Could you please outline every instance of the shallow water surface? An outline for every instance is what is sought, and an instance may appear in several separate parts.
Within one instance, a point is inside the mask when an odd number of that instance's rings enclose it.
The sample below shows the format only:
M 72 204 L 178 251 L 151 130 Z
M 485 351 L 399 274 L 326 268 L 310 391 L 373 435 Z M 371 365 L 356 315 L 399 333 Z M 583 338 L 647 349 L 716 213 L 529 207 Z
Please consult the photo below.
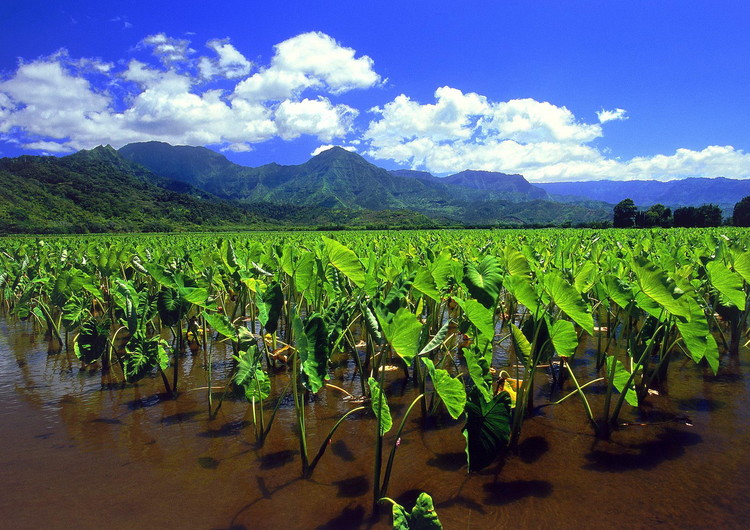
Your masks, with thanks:
M 374 518 L 371 505 L 375 420 L 367 413 L 354 413 L 339 429 L 311 479 L 300 480 L 301 466 L 291 401 L 283 403 L 265 445 L 258 448 L 253 437 L 252 415 L 245 402 L 226 400 L 217 419 L 209 422 L 202 353 L 182 358 L 179 398 L 164 397 L 160 379 L 156 377 L 122 388 L 103 380 L 99 370 L 81 371 L 72 353 L 47 354 L 47 344 L 29 323 L 0 319 L 0 518 L 2 527 L 119 528 L 170 526 L 186 528 L 387 528 L 391 522 L 387 508 Z M 740 352 L 740 360 L 723 359 L 718 377 L 679 358 L 671 363 L 667 395 L 652 396 L 639 417 L 628 411 L 621 418 L 634 424 L 613 434 L 611 442 L 596 441 L 576 396 L 557 406 L 542 407 L 524 426 L 519 453 L 500 459 L 481 473 L 467 474 L 461 423 L 442 417 L 422 428 L 419 412 L 413 412 L 401 437 L 388 495 L 411 505 L 420 491 L 431 493 L 444 528 L 646 528 L 658 525 L 671 528 L 744 527 L 750 514 L 750 426 L 747 351 Z M 306 408 L 310 453 L 314 455 L 331 426 L 345 412 L 357 406 L 330 389 L 321 391 Z M 395 370 L 387 382 L 395 422 L 399 422 L 416 392 Z M 361 382 L 345 367 L 336 370 L 331 382 L 359 395 Z M 575 364 L 581 381 L 592 379 L 593 360 L 581 353 Z M 220 356 L 214 365 L 215 384 L 221 385 L 231 365 Z M 552 389 L 540 373 L 535 404 L 547 402 Z M 283 372 L 273 377 L 274 396 L 287 386 L 288 376 Z M 595 410 L 601 409 L 602 397 L 591 387 Z M 385 440 L 385 456 L 392 446 L 394 429 Z

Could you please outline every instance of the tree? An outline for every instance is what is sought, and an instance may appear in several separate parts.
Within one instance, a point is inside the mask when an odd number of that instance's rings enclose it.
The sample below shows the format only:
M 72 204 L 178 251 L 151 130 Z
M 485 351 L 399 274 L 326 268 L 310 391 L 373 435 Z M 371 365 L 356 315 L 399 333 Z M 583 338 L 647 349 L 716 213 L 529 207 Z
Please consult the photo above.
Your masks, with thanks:
M 671 226 L 672 216 L 671 209 L 661 204 L 654 204 L 646 211 L 645 218 L 645 223 L 647 227 L 661 227 L 665 228 Z
M 732 218 L 734 226 L 750 227 L 750 196 L 746 196 L 735 204 Z
M 627 228 L 634 227 L 637 210 L 637 208 L 632 200 L 628 198 L 623 200 L 614 207 L 613 214 L 613 226 L 616 228 Z
M 674 212 L 674 227 L 693 227 L 698 226 L 698 208 L 691 206 L 678 208 Z
M 704 204 L 698 208 L 698 212 L 701 224 L 698 226 L 707 227 L 717 227 L 722 225 L 722 212 L 719 206 L 712 204 Z
M 674 226 L 679 227 L 714 227 L 722 225 L 722 211 L 717 205 L 711 204 L 705 204 L 697 208 L 691 206 L 676 209 L 674 213 Z

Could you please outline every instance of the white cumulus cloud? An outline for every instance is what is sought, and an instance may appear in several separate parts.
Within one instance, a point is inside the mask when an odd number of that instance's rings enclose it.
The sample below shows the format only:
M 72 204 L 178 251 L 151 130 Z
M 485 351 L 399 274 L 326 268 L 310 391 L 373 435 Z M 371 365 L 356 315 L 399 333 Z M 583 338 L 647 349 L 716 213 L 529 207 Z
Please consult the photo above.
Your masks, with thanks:
M 345 105 L 333 105 L 327 98 L 320 98 L 315 100 L 305 99 L 298 101 L 285 100 L 276 108 L 275 119 L 280 136 L 285 139 L 292 139 L 304 134 L 314 135 L 324 141 L 330 141 L 335 137 L 341 137 L 345 135 L 357 113 L 355 109 Z
M 275 54 L 271 61 L 271 65 L 238 84 L 234 96 L 249 100 L 280 100 L 292 97 L 309 88 L 323 88 L 331 94 L 339 94 L 355 89 L 363 89 L 375 86 L 381 82 L 381 78 L 373 69 L 373 60 L 367 56 L 355 57 L 355 50 L 342 46 L 329 36 L 320 32 L 309 32 L 289 39 L 275 46 Z
M 576 144 L 587 143 L 603 135 L 600 125 L 578 122 L 572 112 L 565 107 L 560 107 L 547 102 L 540 102 L 529 98 L 511 100 L 490 105 L 490 110 L 487 116 L 483 117 L 481 128 L 486 135 L 499 137 L 525 143 L 553 142 L 558 143 L 571 143 Z
M 179 39 L 170 37 L 163 33 L 160 33 L 148 36 L 141 41 L 140 46 L 151 48 L 154 54 L 162 60 L 166 64 L 186 61 L 190 55 L 196 51 L 189 47 L 191 41 L 184 39 Z
M 40 151 L 45 154 L 49 153 L 60 154 L 69 154 L 77 150 L 69 144 L 47 141 L 38 141 L 29 143 L 23 145 L 24 148 Z
M 496 103 L 477 93 L 466 93 L 447 86 L 436 89 L 434 104 L 420 104 L 402 94 L 382 107 L 371 109 L 382 118 L 372 121 L 364 135 L 369 144 L 367 154 L 375 158 L 388 159 L 417 168 L 423 168 L 439 173 L 458 171 L 466 168 L 517 172 L 561 162 L 568 159 L 590 160 L 599 156 L 599 152 L 585 144 L 601 136 L 602 132 L 600 125 L 579 122 L 567 108 L 531 99 L 520 99 Z
M 221 76 L 231 79 L 240 78 L 248 75 L 252 67 L 252 63 L 232 45 L 226 40 L 211 40 L 206 45 L 213 50 L 217 56 L 216 60 L 205 57 L 201 57 L 199 61 L 199 69 L 203 78 L 210 79 L 216 76 Z
M 729 146 L 711 146 L 699 151 L 680 149 L 673 154 L 634 158 L 627 161 L 612 158 L 592 143 L 604 135 L 602 124 L 610 121 L 627 119 L 625 109 L 598 112 L 599 123 L 584 123 L 565 107 L 529 99 L 518 99 L 496 102 L 476 93 L 464 93 L 454 88 L 442 87 L 435 90 L 435 103 L 419 103 L 402 94 L 384 105 L 370 109 L 377 116 L 370 123 L 363 136 L 365 143 L 364 153 L 376 159 L 388 160 L 417 169 L 425 169 L 438 174 L 452 173 L 467 169 L 488 170 L 522 174 L 531 181 L 544 181 L 612 179 L 651 179 L 668 180 L 693 176 L 744 178 L 750 176 L 750 155 Z
M 252 62 L 227 39 L 212 39 L 204 44 L 210 51 L 201 57 L 191 46 L 190 40 L 159 33 L 147 36 L 132 50 L 135 54 L 110 63 L 95 57 L 71 58 L 65 49 L 34 60 L 21 59 L 16 69 L 0 76 L 0 141 L 44 153 L 63 153 L 108 143 L 116 147 L 135 141 L 159 140 L 175 144 L 210 145 L 233 152 L 252 151 L 254 145 L 276 137 L 289 141 L 304 135 L 316 137 L 322 144 L 314 154 L 338 141 L 371 157 L 441 174 L 476 169 L 520 173 L 534 181 L 613 179 L 673 179 L 693 176 L 750 178 L 750 154 L 730 145 L 710 145 L 701 150 L 679 149 L 672 153 L 622 160 L 611 156 L 603 141 L 608 122 L 629 119 L 625 109 L 598 110 L 596 123 L 586 123 L 564 105 L 527 98 L 495 101 L 484 95 L 447 86 L 436 88 L 433 101 L 419 102 L 405 93 L 369 109 L 372 119 L 356 134 L 355 120 L 362 119 L 359 110 L 336 100 L 345 92 L 382 86 L 384 81 L 375 70 L 372 59 L 320 32 L 299 34 L 276 45 L 269 60 Z
M 258 75 L 248 77 L 254 65 L 226 39 L 211 39 L 205 45 L 215 53 L 215 57 L 197 57 L 189 41 L 158 33 L 142 40 L 136 49 L 150 48 L 153 52 L 151 60 L 130 58 L 116 63 L 107 63 L 95 58 L 70 58 L 65 50 L 33 61 L 21 61 L 15 72 L 0 81 L 0 132 L 29 149 L 47 152 L 64 152 L 109 143 L 116 147 L 135 141 L 158 140 L 175 144 L 214 145 L 234 151 L 248 151 L 253 144 L 274 138 L 293 139 L 303 135 L 313 135 L 325 143 L 349 135 L 358 111 L 346 105 L 334 103 L 330 98 L 344 91 L 373 85 L 381 79 L 372 69 L 372 60 L 338 44 L 330 37 L 321 33 L 303 34 L 278 44 L 269 66 L 262 68 L 259 88 L 252 97 L 242 97 L 240 88 L 258 83 Z M 305 66 L 306 46 L 323 56 Z M 311 94 L 303 98 L 301 93 L 309 87 Z
M 285 41 L 276 46 L 276 54 L 272 61 L 272 67 L 288 71 L 300 71 L 311 75 L 325 82 L 334 94 L 343 92 L 358 88 L 366 88 L 376 85 L 380 80 L 380 76 L 374 72 L 372 59 L 366 55 L 355 59 L 355 50 L 342 46 L 331 37 L 321 32 L 312 32 L 303 34 Z
M 626 115 L 626 110 L 619 108 L 612 110 L 606 110 L 602 109 L 596 113 L 600 123 L 605 123 L 610 121 L 623 120 L 629 119 Z

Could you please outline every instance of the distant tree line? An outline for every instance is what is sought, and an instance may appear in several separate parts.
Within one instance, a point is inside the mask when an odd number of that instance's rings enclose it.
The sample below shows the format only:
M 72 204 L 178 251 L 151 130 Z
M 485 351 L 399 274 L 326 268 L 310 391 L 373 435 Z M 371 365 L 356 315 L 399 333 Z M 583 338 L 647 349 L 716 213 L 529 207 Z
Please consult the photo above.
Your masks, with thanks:
M 614 207 L 613 214 L 613 227 L 618 228 L 689 227 L 713 227 L 722 225 L 722 210 L 716 204 L 707 204 L 697 207 L 691 206 L 676 208 L 673 213 L 670 208 L 660 204 L 653 205 L 646 210 L 640 210 L 630 198 L 623 200 Z M 727 219 L 727 224 L 746 227 L 750 226 L 750 195 L 741 200 L 735 205 L 732 217 Z

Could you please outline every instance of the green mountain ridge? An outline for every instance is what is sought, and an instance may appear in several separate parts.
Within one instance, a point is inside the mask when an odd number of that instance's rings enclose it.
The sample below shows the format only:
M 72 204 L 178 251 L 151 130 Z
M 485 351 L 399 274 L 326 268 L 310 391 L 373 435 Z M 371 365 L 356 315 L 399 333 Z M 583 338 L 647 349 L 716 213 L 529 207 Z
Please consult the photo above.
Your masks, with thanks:
M 389 176 L 381 183 L 386 171 L 369 164 L 360 157 L 356 159 L 343 156 L 335 148 L 325 152 L 298 166 L 284 166 L 274 163 L 254 168 L 236 165 L 217 153 L 201 147 L 173 146 L 157 142 L 128 144 L 119 150 L 123 156 L 148 168 L 158 174 L 199 186 L 219 197 L 249 203 L 266 202 L 337 208 L 372 209 L 399 209 L 409 205 L 409 201 L 400 200 L 399 195 L 409 193 L 414 186 L 405 186 L 401 189 L 389 182 Z
M 285 166 L 273 163 L 254 168 L 235 165 L 217 153 L 204 148 L 181 146 L 175 147 L 159 142 L 128 144 L 119 150 L 120 154 L 162 175 L 188 182 L 220 197 L 245 203 L 264 202 L 333 208 L 345 208 L 371 210 L 409 210 L 432 218 L 459 224 L 523 224 L 588 223 L 604 221 L 611 216 L 611 207 L 588 203 L 562 205 L 552 202 L 547 192 L 529 183 L 522 176 L 483 171 L 466 171 L 444 178 L 435 177 L 428 173 L 407 170 L 389 171 L 372 164 L 359 155 L 337 146 L 322 152 L 302 164 Z M 547 209 L 513 206 L 536 200 L 548 201 Z M 484 211 L 482 219 L 474 213 L 479 210 Z
M 514 202 L 522 202 L 535 199 L 550 200 L 549 194 L 543 189 L 528 182 L 522 175 L 480 170 L 467 170 L 444 177 L 437 177 L 428 172 L 411 170 L 394 170 L 390 172 L 398 176 L 413 178 L 430 183 L 444 185 L 453 190 L 457 188 L 480 191 L 486 199 L 502 199 Z
M 246 226 L 262 221 L 250 212 L 235 208 L 197 188 L 153 174 L 144 168 L 123 158 L 110 146 L 91 149 L 60 158 L 27 156 L 0 159 L 0 232 L 52 232 L 59 233 L 115 231 L 162 231 L 181 226 L 191 230 L 212 222 L 218 226 Z
M 517 201 L 515 192 L 503 194 L 395 175 L 366 161 L 362 157 L 339 148 L 330 149 L 297 166 L 266 165 L 255 168 L 239 166 L 207 148 L 151 143 L 126 145 L 118 151 L 107 145 L 61 157 L 26 156 L 0 159 L 0 233 L 40 233 L 227 230 L 295 228 L 418 228 L 448 226 L 539 225 L 598 222 L 608 218 L 610 211 L 538 200 Z
M 263 201 L 332 207 L 363 208 L 367 209 L 406 208 L 428 214 L 463 201 L 503 200 L 513 202 L 550 198 L 545 191 L 531 185 L 520 175 L 507 175 L 500 173 L 467 171 L 445 178 L 432 177 L 415 179 L 408 173 L 390 172 L 370 163 L 359 155 L 338 147 L 326 150 L 302 164 L 294 166 L 271 164 L 253 168 L 236 165 L 217 153 L 201 147 L 173 146 L 157 142 L 146 142 L 126 145 L 119 151 L 121 155 L 148 168 L 155 173 L 195 185 L 220 197 L 248 202 Z

